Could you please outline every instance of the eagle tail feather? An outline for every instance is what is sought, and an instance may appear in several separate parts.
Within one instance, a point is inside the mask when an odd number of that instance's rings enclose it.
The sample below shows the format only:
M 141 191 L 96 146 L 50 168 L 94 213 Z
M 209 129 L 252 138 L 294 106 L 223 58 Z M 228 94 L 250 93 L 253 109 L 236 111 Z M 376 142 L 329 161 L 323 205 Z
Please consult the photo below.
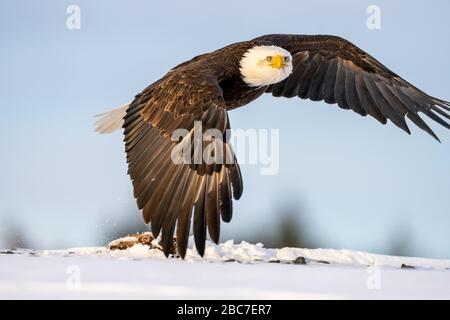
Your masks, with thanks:
M 120 129 L 123 125 L 127 109 L 131 103 L 126 103 L 117 108 L 111 110 L 106 112 L 95 115 L 96 118 L 98 118 L 95 123 L 95 131 L 101 134 L 108 134 Z

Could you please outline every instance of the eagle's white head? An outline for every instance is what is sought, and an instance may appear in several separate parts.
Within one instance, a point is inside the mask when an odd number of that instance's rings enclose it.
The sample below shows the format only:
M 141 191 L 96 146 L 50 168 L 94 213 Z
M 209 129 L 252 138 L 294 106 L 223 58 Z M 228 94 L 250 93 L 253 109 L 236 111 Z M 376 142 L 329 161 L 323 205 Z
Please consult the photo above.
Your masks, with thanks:
M 256 46 L 248 50 L 243 56 L 240 61 L 240 72 L 244 82 L 253 87 L 258 87 L 273 84 L 281 81 L 287 78 L 291 73 L 293 68 L 292 65 L 292 56 L 288 51 L 280 47 L 274 46 L 260 45 L 262 46 Z

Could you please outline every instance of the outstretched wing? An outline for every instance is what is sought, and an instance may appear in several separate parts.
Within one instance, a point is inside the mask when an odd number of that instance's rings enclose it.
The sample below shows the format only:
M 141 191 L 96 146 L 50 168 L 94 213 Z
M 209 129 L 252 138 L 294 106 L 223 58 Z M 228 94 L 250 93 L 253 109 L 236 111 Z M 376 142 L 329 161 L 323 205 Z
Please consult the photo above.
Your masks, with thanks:
M 328 103 L 335 104 L 344 109 L 351 109 L 363 116 L 370 115 L 385 125 L 388 118 L 396 125 L 408 133 L 410 132 L 405 120 L 405 116 L 418 126 L 438 140 L 437 136 L 418 114 L 422 113 L 449 129 L 450 125 L 445 119 L 450 119 L 450 103 L 430 96 L 412 85 L 391 71 L 374 58 L 351 43 L 339 37 L 329 36 L 279 35 L 274 34 L 262 36 L 253 40 L 269 41 L 289 51 L 293 58 L 293 72 L 288 78 L 281 82 L 268 87 L 266 92 L 270 92 L 274 96 L 292 97 L 297 96 L 301 98 L 316 101 L 323 100 Z
M 125 136 L 127 159 L 138 207 L 142 209 L 145 222 L 150 222 L 152 231 L 156 238 L 161 232 L 163 250 L 167 257 L 173 247 L 173 237 L 176 227 L 176 240 L 178 251 L 183 258 L 185 256 L 192 216 L 195 242 L 198 252 L 203 256 L 207 229 L 213 241 L 218 242 L 220 231 L 220 217 L 226 222 L 230 221 L 232 214 L 232 196 L 237 200 L 242 194 L 242 181 L 240 171 L 231 149 L 223 135 L 223 147 L 234 160 L 232 164 L 211 163 L 177 163 L 173 158 L 174 148 L 179 148 L 187 142 L 192 145 L 194 138 L 194 121 L 201 121 L 203 132 L 208 129 L 216 129 L 223 133 L 230 126 L 222 95 L 222 91 L 218 85 L 214 70 L 199 66 L 199 68 L 179 68 L 170 72 L 163 78 L 147 88 L 135 98 L 127 110 L 123 127 Z M 177 129 L 185 129 L 189 134 L 180 142 L 171 140 L 172 132 Z M 203 149 L 215 141 L 202 143 Z

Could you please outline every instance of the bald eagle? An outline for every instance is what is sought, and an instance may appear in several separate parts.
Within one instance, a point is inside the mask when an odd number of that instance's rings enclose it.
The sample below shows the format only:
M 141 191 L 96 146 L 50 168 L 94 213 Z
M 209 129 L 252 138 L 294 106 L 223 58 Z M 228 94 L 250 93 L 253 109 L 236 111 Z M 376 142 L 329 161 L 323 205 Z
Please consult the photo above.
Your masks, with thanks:
M 220 140 L 223 151 L 234 160 L 229 163 L 214 161 L 208 164 L 204 161 L 175 163 L 171 157 L 172 150 L 181 142 L 172 140 L 171 133 L 180 127 L 191 134 L 181 140 L 192 144 L 194 123 L 201 120 L 202 130 L 215 129 L 222 133 L 231 127 L 227 111 L 246 105 L 265 93 L 269 93 L 276 97 L 296 97 L 334 104 L 343 109 L 351 109 L 363 116 L 370 115 L 384 125 L 389 120 L 406 132 L 410 133 L 405 117 L 439 141 L 439 139 L 418 113 L 423 114 L 449 129 L 450 103 L 430 96 L 394 73 L 373 57 L 348 41 L 339 37 L 324 35 L 313 36 L 273 34 L 230 45 L 212 52 L 200 55 L 173 68 L 164 76 L 146 88 L 129 103 L 109 112 L 101 114 L 96 123 L 98 133 L 109 133 L 123 127 L 128 167 L 138 207 L 142 209 L 144 221 L 151 224 L 151 229 L 155 237 L 161 234 L 161 243 L 166 257 L 171 252 L 175 235 L 178 253 L 184 258 L 191 226 L 191 219 L 196 249 L 203 257 L 207 233 L 216 244 L 219 240 L 220 221 L 229 222 L 232 217 L 232 199 L 238 200 L 242 196 L 243 184 L 240 169 L 226 136 L 206 142 L 212 144 Z

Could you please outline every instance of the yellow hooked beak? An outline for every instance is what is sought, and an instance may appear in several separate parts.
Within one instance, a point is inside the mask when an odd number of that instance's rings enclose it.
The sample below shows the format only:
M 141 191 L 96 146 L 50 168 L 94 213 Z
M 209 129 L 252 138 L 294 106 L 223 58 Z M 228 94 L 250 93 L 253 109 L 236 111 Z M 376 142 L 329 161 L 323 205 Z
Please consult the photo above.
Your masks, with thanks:
M 285 64 L 282 56 L 280 55 L 276 55 L 275 57 L 274 55 L 270 64 L 271 67 L 278 69 L 282 68 L 287 64 Z

